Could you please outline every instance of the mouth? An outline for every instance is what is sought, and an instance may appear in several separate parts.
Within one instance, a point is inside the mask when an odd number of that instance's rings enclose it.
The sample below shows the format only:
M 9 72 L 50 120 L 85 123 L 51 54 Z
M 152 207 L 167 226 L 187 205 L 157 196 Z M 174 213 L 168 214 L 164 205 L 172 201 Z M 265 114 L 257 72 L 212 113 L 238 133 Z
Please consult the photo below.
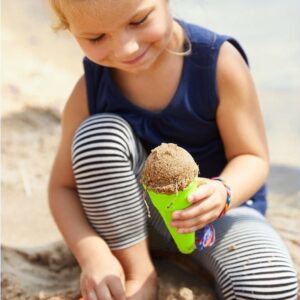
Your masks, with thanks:
M 143 53 L 139 55 L 132 59 L 123 61 L 120 63 L 127 64 L 131 64 L 129 65 L 135 64 L 139 62 L 143 59 L 147 52 L 149 48 L 147 48 Z

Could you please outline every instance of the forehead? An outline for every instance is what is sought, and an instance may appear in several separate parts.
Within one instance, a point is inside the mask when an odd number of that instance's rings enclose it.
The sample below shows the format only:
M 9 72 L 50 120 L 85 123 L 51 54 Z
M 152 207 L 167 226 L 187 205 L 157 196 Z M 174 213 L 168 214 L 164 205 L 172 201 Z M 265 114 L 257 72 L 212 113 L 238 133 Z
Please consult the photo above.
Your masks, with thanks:
M 93 32 L 100 28 L 102 32 L 112 31 L 140 11 L 148 8 L 154 5 L 157 0 L 73 0 L 64 6 L 64 12 L 69 22 L 71 31 L 77 34 L 84 32 Z

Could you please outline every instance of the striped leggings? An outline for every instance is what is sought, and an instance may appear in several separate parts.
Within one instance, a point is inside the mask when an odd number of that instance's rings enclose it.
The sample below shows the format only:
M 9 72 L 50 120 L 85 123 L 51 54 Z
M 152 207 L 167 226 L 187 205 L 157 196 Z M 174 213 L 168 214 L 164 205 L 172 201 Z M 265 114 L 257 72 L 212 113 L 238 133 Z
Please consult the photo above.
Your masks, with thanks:
M 140 176 L 146 156 L 145 152 L 126 121 L 117 115 L 104 113 L 90 117 L 81 124 L 74 137 L 72 148 L 72 156 L 73 170 L 76 181 L 79 197 L 87 218 L 94 229 L 107 243 L 112 250 L 126 248 L 147 238 L 149 232 L 156 235 L 163 243 L 149 245 L 154 249 L 176 251 L 174 244 L 160 217 L 150 203 L 151 218 L 147 219 L 147 211 L 144 199 L 144 194 L 140 182 Z M 203 251 L 195 251 L 189 255 L 191 260 L 210 271 L 214 276 L 220 299 L 297 299 L 297 282 L 296 273 L 287 250 L 279 236 L 267 222 L 263 216 L 253 209 L 248 207 L 240 207 L 231 210 L 223 218 L 216 220 L 213 224 L 216 230 L 216 241 L 215 245 Z

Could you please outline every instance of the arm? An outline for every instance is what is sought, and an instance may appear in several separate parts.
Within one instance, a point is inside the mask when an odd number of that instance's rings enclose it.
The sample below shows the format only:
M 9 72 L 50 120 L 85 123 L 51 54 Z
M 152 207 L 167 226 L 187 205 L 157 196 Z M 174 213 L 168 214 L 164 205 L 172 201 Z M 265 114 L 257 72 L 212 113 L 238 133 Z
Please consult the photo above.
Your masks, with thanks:
M 88 113 L 84 78 L 81 77 L 74 89 L 65 107 L 62 118 L 62 128 L 61 139 L 52 170 L 49 185 L 49 204 L 53 217 L 67 244 L 79 263 L 82 270 L 80 283 L 82 292 L 84 299 L 88 299 L 87 293 L 93 292 L 97 293 L 99 299 L 104 298 L 106 294 L 110 293 L 114 295 L 116 299 L 125 299 L 124 287 L 125 285 L 125 277 L 121 266 L 119 262 L 111 252 L 104 240 L 100 238 L 90 225 L 85 216 L 78 197 L 72 170 L 71 155 L 71 146 L 73 137 L 76 130 L 82 121 L 88 117 Z
M 261 186 L 265 182 L 269 168 L 269 161 L 267 145 L 262 116 L 258 98 L 253 80 L 246 64 L 236 49 L 230 43 L 225 43 L 221 48 L 217 69 L 217 80 L 220 102 L 217 111 L 217 121 L 221 136 L 224 144 L 226 156 L 228 163 L 220 175 L 225 178 L 227 182 L 232 189 L 232 200 L 231 207 L 238 206 L 250 198 Z
M 76 258 L 82 270 L 80 284 L 84 299 L 88 299 L 87 294 L 92 291 L 97 295 L 98 299 L 103 299 L 108 295 L 112 294 L 116 300 L 125 299 L 124 289 L 126 288 L 126 294 L 130 297 L 127 299 L 147 299 L 155 289 L 156 281 L 156 274 L 149 254 L 146 240 L 125 249 L 111 251 L 106 243 L 94 230 L 90 225 L 87 220 L 84 213 L 76 190 L 76 186 L 72 170 L 71 153 L 72 140 L 75 132 L 83 120 L 87 118 L 89 114 L 88 112 L 84 77 L 81 77 L 73 91 L 67 103 L 63 113 L 62 122 L 62 131 L 60 143 L 51 174 L 49 186 L 49 202 L 50 208 L 56 223 L 64 238 L 69 248 Z
M 84 244 L 94 243 L 105 248 L 105 244 L 97 236 L 88 223 L 85 217 L 77 195 L 75 181 L 73 176 L 71 160 L 71 149 L 72 139 L 77 128 L 82 121 L 89 116 L 85 102 L 84 78 L 80 78 L 73 91 L 64 109 L 62 117 L 62 131 L 59 146 L 51 172 L 49 186 L 49 203 L 51 211 L 57 225 L 70 249 L 75 256 L 80 265 L 84 264 L 85 259 L 92 253 L 86 253 L 89 248 Z
M 216 114 L 216 119 L 225 150 L 225 154 L 228 162 L 219 176 L 224 177 L 227 183 L 232 188 L 232 201 L 230 207 L 237 207 L 251 197 L 261 186 L 265 181 L 268 173 L 269 163 L 267 144 L 264 129 L 262 116 L 256 91 L 249 69 L 239 53 L 230 43 L 226 42 L 221 47 L 217 65 L 217 84 L 219 96 L 219 103 Z M 193 204 L 184 211 L 174 213 L 172 225 L 178 228 L 179 232 L 185 233 L 194 231 L 215 220 L 220 214 L 224 207 L 226 196 L 226 191 L 222 183 L 212 180 L 207 180 L 207 184 L 201 186 L 187 199 Z

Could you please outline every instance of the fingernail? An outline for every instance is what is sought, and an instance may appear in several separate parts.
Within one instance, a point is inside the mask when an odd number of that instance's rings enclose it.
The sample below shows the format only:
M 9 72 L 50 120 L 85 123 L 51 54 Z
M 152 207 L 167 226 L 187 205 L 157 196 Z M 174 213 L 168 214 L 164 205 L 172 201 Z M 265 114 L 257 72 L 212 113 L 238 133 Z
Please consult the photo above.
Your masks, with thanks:
M 90 291 L 88 294 L 88 299 L 91 300 L 97 300 L 97 297 L 94 291 Z
M 173 214 L 173 218 L 179 218 L 180 217 L 180 213 L 176 212 L 174 213 Z

